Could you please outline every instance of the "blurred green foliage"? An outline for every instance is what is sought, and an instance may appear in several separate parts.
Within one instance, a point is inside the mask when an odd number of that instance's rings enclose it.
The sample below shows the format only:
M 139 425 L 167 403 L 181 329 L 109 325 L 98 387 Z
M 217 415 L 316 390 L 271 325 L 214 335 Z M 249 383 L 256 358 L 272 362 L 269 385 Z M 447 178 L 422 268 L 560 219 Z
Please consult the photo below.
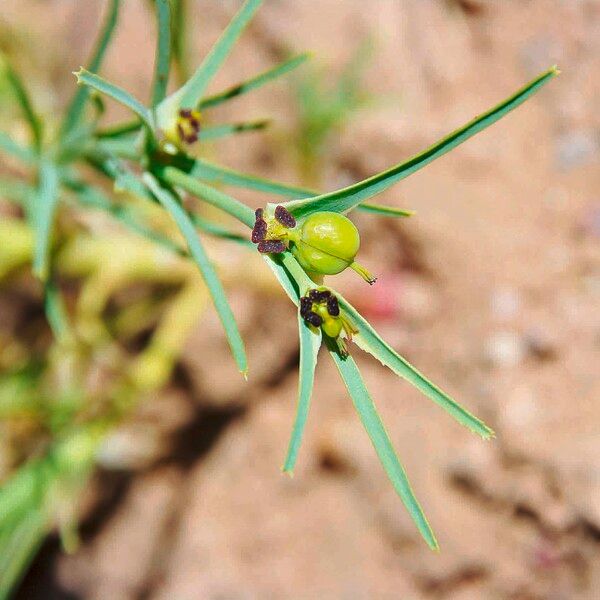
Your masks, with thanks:
M 315 189 L 322 188 L 322 171 L 335 136 L 340 134 L 344 127 L 357 112 L 371 103 L 373 99 L 363 82 L 363 78 L 373 51 L 373 42 L 369 38 L 361 43 L 340 74 L 335 78 L 327 69 L 314 66 L 295 78 L 293 87 L 297 110 L 297 124 L 290 141 L 296 150 L 300 175 L 304 184 Z

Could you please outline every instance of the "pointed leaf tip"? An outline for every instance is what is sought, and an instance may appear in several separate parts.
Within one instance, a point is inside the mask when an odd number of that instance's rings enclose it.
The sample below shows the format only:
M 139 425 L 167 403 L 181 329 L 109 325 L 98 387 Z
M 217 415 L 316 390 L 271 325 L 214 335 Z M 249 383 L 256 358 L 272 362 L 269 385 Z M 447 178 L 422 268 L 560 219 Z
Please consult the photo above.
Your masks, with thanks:
M 489 439 L 494 436 L 493 430 L 430 381 L 421 373 L 387 344 L 364 317 L 342 296 L 338 293 L 338 300 L 345 313 L 349 316 L 360 332 L 352 339 L 356 345 L 376 358 L 385 366 L 389 368 L 399 376 L 404 379 L 445 410 L 462 425 L 485 439 Z
M 383 467 L 394 488 L 404 504 L 421 535 L 432 550 L 438 550 L 439 546 L 434 533 L 414 493 L 408 480 L 407 475 L 395 451 L 371 397 L 366 387 L 356 364 L 351 356 L 342 359 L 339 355 L 335 344 L 327 339 L 327 347 L 336 365 L 366 431 L 373 445 Z
M 148 189 L 171 216 L 177 225 L 186 242 L 191 255 L 199 270 L 202 275 L 224 329 L 235 361 L 242 375 L 247 375 L 248 367 L 245 346 L 221 282 L 201 242 L 190 216 L 182 205 L 179 196 L 172 190 L 165 187 L 150 173 L 146 172 L 143 176 L 143 180 Z
M 534 94 L 559 72 L 555 65 L 530 81 L 521 88 L 498 104 L 447 135 L 427 149 L 388 169 L 347 187 L 313 197 L 294 200 L 287 205 L 288 210 L 297 217 L 306 217 L 314 212 L 323 211 L 348 212 L 361 203 L 382 192 L 394 184 L 419 170 L 493 124 L 519 106 Z
M 305 323 L 302 317 L 298 312 L 299 342 L 300 348 L 298 394 L 296 406 L 296 413 L 283 470 L 287 472 L 292 473 L 295 466 L 308 416 L 314 381 L 317 359 L 322 339 L 321 331 L 313 332 Z

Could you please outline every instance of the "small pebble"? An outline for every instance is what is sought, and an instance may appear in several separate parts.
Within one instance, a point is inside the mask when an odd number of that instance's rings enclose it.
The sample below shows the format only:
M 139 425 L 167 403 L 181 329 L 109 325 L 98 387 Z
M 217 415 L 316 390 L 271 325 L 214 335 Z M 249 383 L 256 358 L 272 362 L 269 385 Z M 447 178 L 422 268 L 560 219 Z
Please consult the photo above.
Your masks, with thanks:
M 556 154 L 556 162 L 560 168 L 566 170 L 585 165 L 592 162 L 600 149 L 599 136 L 591 131 L 583 130 L 566 132 L 558 137 L 555 148 Z
M 500 331 L 490 336 L 485 343 L 484 351 L 484 355 L 491 365 L 497 367 L 513 367 L 519 364 L 523 360 L 526 350 L 522 339 L 515 332 L 507 331 Z
M 556 345 L 547 333 L 541 330 L 532 329 L 525 334 L 524 339 L 528 353 L 535 358 L 541 361 L 549 361 L 555 359 L 557 356 L 557 350 Z
M 523 384 L 515 388 L 510 396 L 505 402 L 504 409 L 501 416 L 503 426 L 510 431 L 520 431 L 535 426 L 539 423 L 541 412 L 540 406 L 532 390 Z
M 516 317 L 521 307 L 521 298 L 518 291 L 509 287 L 504 288 L 499 288 L 493 291 L 490 300 L 491 311 L 494 317 L 500 321 L 508 321 Z

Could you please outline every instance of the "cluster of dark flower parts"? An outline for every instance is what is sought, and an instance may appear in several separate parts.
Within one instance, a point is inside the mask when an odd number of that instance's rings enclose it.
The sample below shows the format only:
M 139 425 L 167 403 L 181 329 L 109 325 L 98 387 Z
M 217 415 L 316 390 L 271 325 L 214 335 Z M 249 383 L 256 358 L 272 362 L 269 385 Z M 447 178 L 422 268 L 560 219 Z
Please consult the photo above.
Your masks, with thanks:
M 309 290 L 306 295 L 300 298 L 300 315 L 309 326 L 320 328 L 325 335 L 334 340 L 341 356 L 345 357 L 349 355 L 347 343 L 352 341 L 352 336 L 358 332 L 341 310 L 338 299 L 330 290 L 322 287 Z
M 252 231 L 251 238 L 252 242 L 258 245 L 257 248 L 259 252 L 267 254 L 274 253 L 283 253 L 286 249 L 286 245 L 282 239 L 268 237 L 269 231 L 269 227 L 267 222 L 264 217 L 264 209 L 258 208 L 255 212 L 256 220 Z M 278 205 L 275 210 L 274 215 L 276 221 L 286 229 L 292 229 L 296 227 L 296 220 L 285 207 Z
M 199 110 L 189 109 L 180 109 L 178 113 L 177 126 L 177 133 L 182 141 L 188 144 L 193 144 L 198 141 L 200 132 L 201 122 L 200 124 L 201 116 Z

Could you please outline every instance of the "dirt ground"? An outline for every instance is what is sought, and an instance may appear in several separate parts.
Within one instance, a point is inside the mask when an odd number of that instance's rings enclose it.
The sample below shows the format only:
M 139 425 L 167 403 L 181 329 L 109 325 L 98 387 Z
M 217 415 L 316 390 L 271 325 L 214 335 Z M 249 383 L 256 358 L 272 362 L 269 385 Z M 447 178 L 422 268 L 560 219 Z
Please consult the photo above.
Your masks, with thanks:
M 169 388 L 147 401 L 134 420 L 108 442 L 106 462 L 86 500 L 80 551 L 63 556 L 54 537 L 43 548 L 17 596 L 24 599 L 147 600 L 346 599 L 453 599 L 569 600 L 600 598 L 600 110 L 600 1 L 592 0 L 268 0 L 214 84 L 214 90 L 274 64 L 286 50 L 309 50 L 335 74 L 367 35 L 376 45 L 364 82 L 380 102 L 360 112 L 334 143 L 326 170 L 327 189 L 373 174 L 420 150 L 506 96 L 543 69 L 557 62 L 564 73 L 537 96 L 498 124 L 382 195 L 379 201 L 417 210 L 414 218 L 393 223 L 366 215 L 356 217 L 364 236 L 363 262 L 381 277 L 370 295 L 351 274 L 334 282 L 372 319 L 377 329 L 416 366 L 494 427 L 498 438 L 486 443 L 461 428 L 437 407 L 356 348 L 355 355 L 442 547 L 439 555 L 428 551 L 388 482 L 329 358 L 321 354 L 307 433 L 293 480 L 279 473 L 295 409 L 297 345 L 292 306 L 282 294 L 273 294 L 269 275 L 259 258 L 233 255 L 231 261 L 245 261 L 254 282 L 231 287 L 230 294 L 249 346 L 251 382 L 238 379 L 214 314 L 210 310 L 191 334 L 184 357 Z M 2 0 L 0 18 L 19 27 L 24 40 L 36 40 L 23 66 L 34 68 L 65 94 L 94 34 L 102 2 Z M 224 164 L 292 182 L 297 176 L 284 144 L 294 117 L 288 86 L 278 84 L 235 101 L 217 113 L 222 120 L 274 116 L 274 132 L 221 143 L 213 152 Z M 117 41 L 104 74 L 143 95 L 149 86 L 154 31 L 141 1 L 128 0 Z M 192 34 L 195 57 L 207 51 L 238 2 L 195 1 Z M 163 441 L 146 456 L 131 458 L 149 436 Z M 265 201 L 256 195 L 240 194 L 254 206 Z

